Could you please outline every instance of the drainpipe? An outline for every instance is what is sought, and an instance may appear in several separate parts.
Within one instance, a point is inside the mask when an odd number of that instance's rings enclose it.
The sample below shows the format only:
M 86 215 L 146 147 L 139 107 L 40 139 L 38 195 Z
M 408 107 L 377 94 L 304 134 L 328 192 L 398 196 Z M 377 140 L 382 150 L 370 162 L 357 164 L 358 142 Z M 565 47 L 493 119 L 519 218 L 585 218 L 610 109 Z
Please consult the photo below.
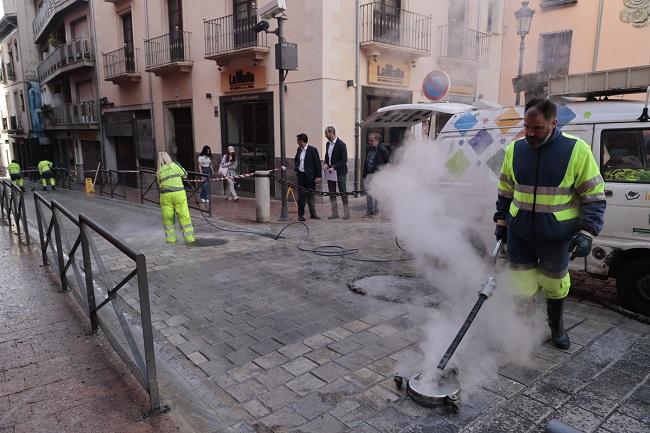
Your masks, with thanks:
M 360 190 L 360 175 L 361 137 L 361 97 L 360 74 L 360 45 L 361 33 L 360 0 L 356 0 L 355 18 L 356 20 L 355 45 L 355 130 L 355 150 L 354 183 L 354 190 Z
M 148 87 L 149 99 L 151 107 L 150 111 L 152 132 L 152 139 L 154 147 L 154 163 L 157 163 L 157 150 L 158 152 L 156 141 L 155 114 L 152 85 L 151 73 L 147 74 Z M 145 14 L 145 38 L 146 40 L 150 39 L 149 17 L 148 0 L 144 0 Z M 143 57 L 146 58 L 146 54 L 143 50 Z M 139 160 L 138 162 L 138 168 L 139 166 Z
M 602 24 L 603 10 L 604 4 L 604 0 L 599 0 L 599 8 L 597 26 L 595 43 L 593 59 L 592 71 L 596 71 L 597 69 L 598 55 L 599 51 L 600 39 Z
M 101 109 L 100 100 L 100 91 L 99 80 L 100 74 L 97 66 L 95 69 L 95 80 L 96 104 L 96 112 L 98 115 L 98 123 L 100 134 L 100 160 L 104 169 L 107 169 L 105 153 L 105 143 Z M 99 64 L 98 58 L 97 41 L 97 35 L 95 23 L 94 4 L 93 0 L 89 0 L 88 6 L 90 10 L 91 22 L 91 31 L 93 47 L 95 59 L 95 65 Z

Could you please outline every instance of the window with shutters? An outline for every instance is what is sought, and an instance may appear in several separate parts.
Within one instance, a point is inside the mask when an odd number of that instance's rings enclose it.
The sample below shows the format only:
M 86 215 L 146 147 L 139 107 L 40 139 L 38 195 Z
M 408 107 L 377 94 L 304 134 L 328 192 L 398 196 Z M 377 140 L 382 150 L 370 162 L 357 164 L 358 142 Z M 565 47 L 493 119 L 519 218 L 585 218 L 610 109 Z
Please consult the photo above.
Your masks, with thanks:
M 569 71 L 572 31 L 569 30 L 557 32 L 540 34 L 538 58 L 538 72 L 547 72 L 552 76 L 558 76 L 567 75 Z

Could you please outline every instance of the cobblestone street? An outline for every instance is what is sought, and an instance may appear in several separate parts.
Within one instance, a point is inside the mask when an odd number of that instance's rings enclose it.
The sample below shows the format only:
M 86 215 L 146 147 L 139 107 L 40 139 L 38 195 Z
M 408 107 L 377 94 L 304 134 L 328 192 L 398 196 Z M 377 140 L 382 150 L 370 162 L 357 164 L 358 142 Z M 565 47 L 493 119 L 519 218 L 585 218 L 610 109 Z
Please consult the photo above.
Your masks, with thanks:
M 47 193 L 76 215 L 83 212 L 146 254 L 152 314 L 157 350 L 158 372 L 163 401 L 173 407 L 169 417 L 184 431 L 209 432 L 458 432 L 543 432 L 548 419 L 559 419 L 585 432 L 610 433 L 650 432 L 650 327 L 592 303 L 571 298 L 565 316 L 572 342 L 571 351 L 559 351 L 547 345 L 538 348 L 533 368 L 505 363 L 497 376 L 470 395 L 457 413 L 445 407 L 430 409 L 419 406 L 394 386 L 393 374 L 400 360 L 419 358 L 418 344 L 428 311 L 353 293 L 347 284 L 365 275 L 415 274 L 410 263 L 380 263 L 321 256 L 299 250 L 325 244 L 362 249 L 355 258 L 393 259 L 406 257 L 395 244 L 389 223 L 380 219 L 309 222 L 310 240 L 304 242 L 305 230 L 300 224 L 288 228 L 279 240 L 272 240 L 283 224 L 243 225 L 210 218 L 212 223 L 229 230 L 252 230 L 266 236 L 218 231 L 197 213 L 192 216 L 199 246 L 165 245 L 158 208 L 87 196 L 77 192 L 59 191 Z M 106 249 L 104 262 L 116 281 L 130 264 L 119 254 Z M 138 308 L 137 292 L 127 287 L 122 295 L 134 313 Z M 35 224 L 32 194 L 26 194 L 27 211 L 31 224 Z M 30 253 L 24 259 L 38 264 L 38 254 Z

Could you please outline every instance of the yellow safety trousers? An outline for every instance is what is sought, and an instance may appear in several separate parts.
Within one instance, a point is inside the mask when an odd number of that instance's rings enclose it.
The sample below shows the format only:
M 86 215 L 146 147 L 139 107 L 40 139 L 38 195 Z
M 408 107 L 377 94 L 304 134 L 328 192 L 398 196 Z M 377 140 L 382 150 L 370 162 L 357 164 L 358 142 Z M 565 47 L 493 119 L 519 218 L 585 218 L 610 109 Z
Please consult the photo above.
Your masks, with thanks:
M 178 191 L 174 192 L 160 193 L 160 201 L 163 223 L 167 243 L 176 243 L 176 236 L 175 217 L 177 214 L 180 223 L 184 238 L 186 243 L 192 243 L 195 241 L 193 228 L 185 191 Z
M 540 270 L 536 268 L 528 269 L 518 269 L 519 267 L 510 266 L 510 273 L 512 285 L 515 295 L 526 298 L 533 297 L 540 288 L 547 299 L 563 299 L 568 295 L 571 284 L 569 272 L 562 276 L 556 275 L 546 275 Z

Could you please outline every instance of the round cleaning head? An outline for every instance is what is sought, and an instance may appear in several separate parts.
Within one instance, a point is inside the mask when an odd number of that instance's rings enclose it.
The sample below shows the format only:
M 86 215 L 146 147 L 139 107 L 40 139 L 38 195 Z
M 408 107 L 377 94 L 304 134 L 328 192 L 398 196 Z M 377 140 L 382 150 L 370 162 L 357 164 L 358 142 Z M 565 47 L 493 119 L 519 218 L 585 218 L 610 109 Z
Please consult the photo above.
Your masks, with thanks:
M 457 378 L 457 373 L 455 369 L 432 375 L 428 375 L 421 373 L 409 379 L 407 385 L 407 394 L 414 400 L 421 405 L 429 407 L 444 404 L 450 404 L 457 407 L 460 401 L 460 385 Z

